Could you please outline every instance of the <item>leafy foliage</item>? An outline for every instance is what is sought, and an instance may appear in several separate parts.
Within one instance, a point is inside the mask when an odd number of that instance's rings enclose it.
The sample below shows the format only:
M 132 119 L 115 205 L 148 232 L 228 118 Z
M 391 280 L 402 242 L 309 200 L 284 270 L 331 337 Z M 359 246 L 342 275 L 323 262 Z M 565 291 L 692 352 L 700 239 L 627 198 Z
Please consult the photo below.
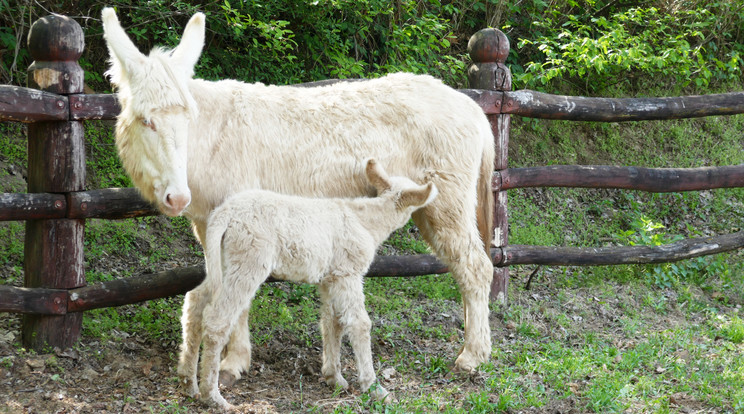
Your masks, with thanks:
M 199 11 L 204 12 L 208 19 L 206 47 L 197 67 L 197 75 L 208 79 L 231 78 L 277 84 L 287 84 L 331 78 L 373 77 L 393 71 L 406 71 L 432 74 L 451 84 L 464 86 L 465 72 L 464 42 L 458 42 L 455 37 L 451 15 L 459 10 L 436 0 L 421 2 L 410 0 L 391 2 L 383 0 L 334 0 L 321 2 L 312 0 L 289 2 L 285 0 L 247 1 L 225 0 L 200 4 L 182 1 L 170 2 L 155 0 L 143 5 L 120 0 L 109 2 L 117 11 L 122 24 L 140 49 L 146 51 L 157 45 L 174 46 L 180 37 L 180 30 L 192 14 Z M 87 0 L 74 6 L 41 1 L 27 7 L 25 2 L 12 5 L 0 2 L 0 47 L 12 52 L 27 35 L 28 26 L 12 31 L 11 15 L 20 14 L 24 21 L 33 21 L 49 12 L 88 17 L 82 21 L 86 35 L 86 51 L 80 62 L 89 73 L 85 81 L 96 89 L 108 89 L 108 83 L 101 77 L 108 54 L 103 43 L 99 17 L 102 4 Z M 23 84 L 25 79 L 24 68 L 31 64 L 27 55 L 12 56 L 6 52 L 1 57 L 0 82 Z
M 643 78 L 665 79 L 673 84 L 705 87 L 711 84 L 741 79 L 741 55 L 744 49 L 741 30 L 734 28 L 744 20 L 744 8 L 734 2 L 691 2 L 668 4 L 657 2 L 653 5 L 624 8 L 611 2 L 589 1 L 587 12 L 578 12 L 579 1 L 568 1 L 564 7 L 546 6 L 542 14 L 532 22 L 533 36 L 520 38 L 518 46 L 532 58 L 523 69 L 515 74 L 518 83 L 542 87 L 554 80 L 568 81 L 588 92 L 600 92 L 616 84 L 632 84 Z
M 500 0 L 418 0 L 348 0 L 262 0 L 221 0 L 200 4 L 183 1 L 152 0 L 144 4 L 122 0 L 108 2 L 116 8 L 124 26 L 142 51 L 157 45 L 174 46 L 189 16 L 200 10 L 208 16 L 207 45 L 197 68 L 197 75 L 208 79 L 231 78 L 277 84 L 287 84 L 331 78 L 373 77 L 396 71 L 429 73 L 454 86 L 465 87 L 466 45 L 471 34 L 487 25 L 502 28 L 511 40 L 512 50 L 507 62 L 514 73 L 515 87 L 541 89 L 563 85 L 580 92 L 599 93 L 617 85 L 641 87 L 650 79 L 681 86 L 703 87 L 741 79 L 741 56 L 744 52 L 744 7 L 739 2 L 694 0 L 683 2 L 652 1 L 637 5 L 609 0 L 546 2 L 542 0 L 507 2 Z M 23 46 L 31 22 L 51 12 L 76 16 L 86 32 L 86 51 L 80 62 L 86 71 L 86 82 L 95 89 L 106 90 L 109 86 L 102 76 L 108 54 L 103 43 L 99 17 L 102 4 L 91 0 L 76 2 L 27 1 L 11 2 L 1 0 L 0 5 L 0 77 L 2 83 L 25 85 L 25 68 L 32 62 Z
M 650 281 L 659 288 L 670 288 L 682 283 L 704 284 L 707 278 L 714 276 L 724 279 L 730 274 L 730 269 L 727 263 L 719 256 L 713 257 L 700 257 L 679 262 L 648 265 L 636 268 L 640 275 Z M 618 233 L 617 237 L 620 242 L 635 246 L 660 246 L 684 239 L 682 235 L 669 235 L 659 230 L 666 228 L 663 224 L 650 218 L 636 210 L 635 215 L 630 223 L 631 229 Z M 693 232 L 692 228 L 688 227 L 689 232 Z

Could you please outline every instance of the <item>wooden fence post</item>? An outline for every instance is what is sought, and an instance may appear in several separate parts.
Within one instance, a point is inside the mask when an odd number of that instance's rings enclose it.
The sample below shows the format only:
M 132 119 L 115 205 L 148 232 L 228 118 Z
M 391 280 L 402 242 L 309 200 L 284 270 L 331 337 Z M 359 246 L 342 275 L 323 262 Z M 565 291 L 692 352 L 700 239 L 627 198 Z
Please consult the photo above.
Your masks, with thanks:
M 483 89 L 499 91 L 509 91 L 512 87 L 511 72 L 505 64 L 510 48 L 508 39 L 504 33 L 497 29 L 487 28 L 475 33 L 470 39 L 468 45 L 468 51 L 473 62 L 468 71 L 470 87 L 476 89 Z M 510 114 L 498 114 L 488 115 L 491 123 L 494 136 L 496 152 L 494 163 L 495 174 L 494 179 L 495 186 L 494 195 L 495 201 L 493 246 L 498 248 L 506 246 L 508 241 L 507 200 L 507 191 L 499 191 L 500 171 L 507 169 L 509 135 L 510 127 Z M 507 267 L 499 267 L 494 269 L 494 277 L 491 288 L 491 300 L 506 305 L 509 273 Z
M 24 255 L 25 287 L 32 287 L 69 289 L 85 286 L 83 260 L 84 220 L 65 219 L 27 220 Z M 78 121 L 32 122 L 28 128 L 28 192 L 66 193 L 83 190 L 85 183 L 85 157 L 82 122 Z M 65 16 L 51 15 L 36 21 L 31 27 L 28 38 L 29 53 L 34 60 L 28 70 L 28 87 L 64 95 L 83 93 L 84 73 L 77 61 L 83 52 L 84 44 L 83 31 L 77 22 Z M 62 315 L 25 315 L 23 320 L 22 339 L 25 347 L 40 350 L 50 347 L 68 348 L 79 339 L 82 322 L 82 312 Z M 61 98 L 55 104 L 69 112 L 68 99 Z

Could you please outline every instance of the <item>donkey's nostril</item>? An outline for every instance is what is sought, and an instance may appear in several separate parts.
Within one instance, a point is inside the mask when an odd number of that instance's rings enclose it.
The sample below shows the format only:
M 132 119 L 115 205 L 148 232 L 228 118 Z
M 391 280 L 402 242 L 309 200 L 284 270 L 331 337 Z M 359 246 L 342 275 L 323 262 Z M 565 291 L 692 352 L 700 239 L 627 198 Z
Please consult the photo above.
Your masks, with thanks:
M 189 194 L 181 194 L 177 193 L 175 194 L 167 193 L 163 200 L 164 207 L 170 211 L 163 211 L 169 215 L 177 215 L 181 213 L 188 205 L 190 203 L 191 199 Z

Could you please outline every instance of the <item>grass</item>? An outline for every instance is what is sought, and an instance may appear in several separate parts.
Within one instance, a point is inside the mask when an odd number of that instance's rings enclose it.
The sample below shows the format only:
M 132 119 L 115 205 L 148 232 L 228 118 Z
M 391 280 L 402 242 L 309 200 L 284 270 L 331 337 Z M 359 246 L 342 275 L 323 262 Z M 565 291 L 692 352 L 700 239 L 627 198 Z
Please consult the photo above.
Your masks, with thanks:
M 570 267 L 538 268 L 529 291 L 523 286 L 534 266 L 512 267 L 508 308 L 492 307 L 493 355 L 476 376 L 454 376 L 449 369 L 462 340 L 463 323 L 459 292 L 451 275 L 369 279 L 365 283 L 366 304 L 373 321 L 373 344 L 380 366 L 393 367 L 398 376 L 397 403 L 385 406 L 366 397 L 337 404 L 333 412 L 547 412 L 552 411 L 665 413 L 683 411 L 731 412 L 744 410 L 744 292 L 742 251 L 668 264 L 640 266 Z M 730 232 L 743 228 L 744 189 L 662 194 L 609 190 L 526 189 L 510 191 L 510 243 L 567 246 L 594 246 L 665 243 L 678 238 Z M 512 167 L 571 163 L 679 167 L 744 164 L 741 133 L 744 116 L 643 123 L 578 123 L 513 119 L 511 156 Z M 116 221 L 89 220 L 86 224 L 86 264 L 90 283 L 160 269 L 178 252 L 200 253 L 185 219 L 169 220 L 161 217 Z M 317 346 L 321 338 L 317 325 L 319 303 L 314 286 L 275 284 L 262 286 L 252 307 L 251 330 L 255 347 L 289 339 L 303 346 Z M 180 338 L 180 297 L 85 313 L 84 336 L 116 342 L 131 334 L 174 349 Z M 118 164 L 108 125 L 94 124 L 86 135 L 90 188 L 131 185 Z M 6 271 L 2 283 L 22 282 L 23 223 L 0 223 L 0 263 Z M 410 222 L 386 243 L 382 252 L 429 252 Z M 4 123 L 0 143 L 0 162 L 25 163 L 25 149 Z M 171 402 L 152 408 L 152 412 L 190 412 L 186 408 Z M 121 268 L 99 270 L 112 256 L 128 264 Z M 299 405 L 303 411 L 328 412 L 326 408 L 304 402 Z

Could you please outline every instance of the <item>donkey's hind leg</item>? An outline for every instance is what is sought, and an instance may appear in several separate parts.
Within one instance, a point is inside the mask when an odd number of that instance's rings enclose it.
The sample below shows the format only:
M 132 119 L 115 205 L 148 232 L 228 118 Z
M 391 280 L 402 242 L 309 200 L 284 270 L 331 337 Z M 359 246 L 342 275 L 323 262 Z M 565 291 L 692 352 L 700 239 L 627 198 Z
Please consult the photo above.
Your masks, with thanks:
M 246 309 L 240 316 L 234 327 L 227 345 L 225 355 L 220 364 L 219 383 L 224 386 L 229 387 L 233 386 L 236 381 L 240 379 L 243 372 L 247 372 L 250 366 L 252 355 L 252 350 L 250 340 L 250 332 L 248 324 L 249 313 L 250 309 Z
M 469 203 L 465 200 L 456 198 L 457 192 L 451 193 L 442 188 L 439 196 L 433 203 L 414 213 L 413 218 L 422 235 L 442 261 L 448 265 L 459 287 L 464 307 L 465 332 L 464 345 L 455 362 L 455 369 L 467 372 L 474 370 L 479 364 L 488 361 L 491 351 L 491 340 L 489 320 L 489 294 L 491 281 L 493 277 L 493 265 L 490 257 L 486 252 L 477 227 L 475 215 L 475 202 Z
M 218 383 L 219 360 L 222 350 L 227 343 L 230 333 L 235 325 L 239 313 L 242 308 L 238 308 L 238 304 L 233 301 L 235 295 L 231 290 L 213 300 L 204 310 L 204 333 L 199 386 L 201 399 L 209 403 L 214 403 L 224 409 L 231 409 L 232 407 L 219 392 Z
M 250 366 L 251 360 L 251 352 L 250 335 L 248 325 L 248 321 L 249 309 L 246 309 L 240 316 L 235 325 L 226 348 L 225 356 L 220 365 L 219 383 L 227 387 L 231 387 L 241 376 L 242 372 L 247 372 Z M 193 231 L 198 240 L 202 243 L 205 250 L 206 233 L 207 227 L 205 221 L 194 220 L 193 225 Z

